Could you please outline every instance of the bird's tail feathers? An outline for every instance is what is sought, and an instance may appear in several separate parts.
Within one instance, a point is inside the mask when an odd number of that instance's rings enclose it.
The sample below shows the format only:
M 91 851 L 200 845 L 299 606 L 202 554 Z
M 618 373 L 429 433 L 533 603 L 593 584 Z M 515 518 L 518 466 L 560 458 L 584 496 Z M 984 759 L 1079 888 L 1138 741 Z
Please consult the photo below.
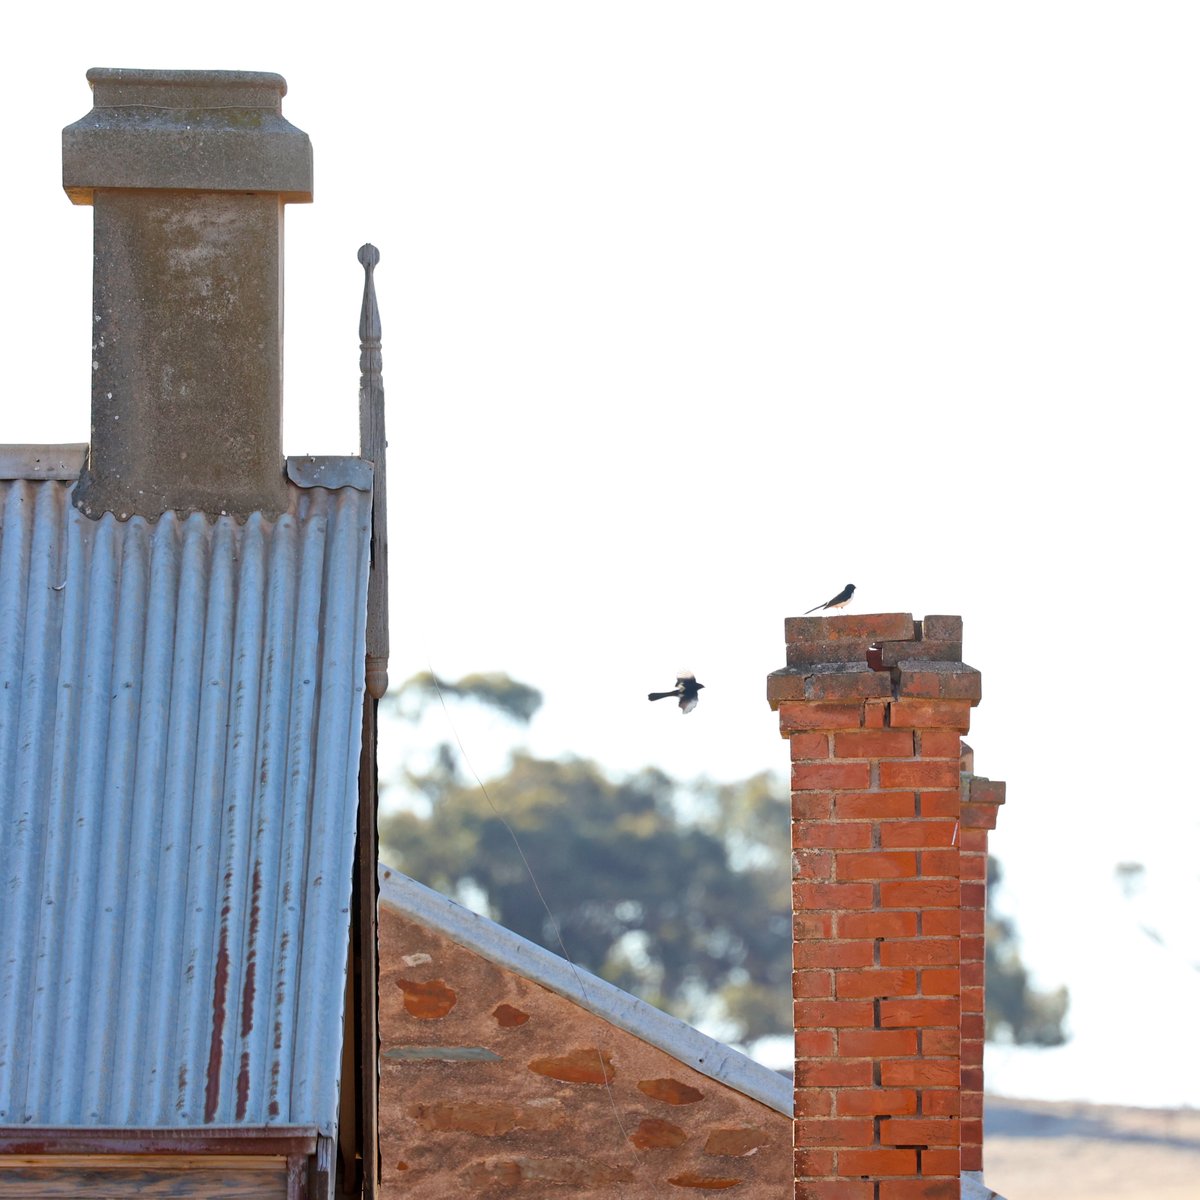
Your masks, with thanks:
M 648 694 L 649 700 L 654 701 L 679 695 L 677 691 L 669 691 L 667 692 L 653 692 Z

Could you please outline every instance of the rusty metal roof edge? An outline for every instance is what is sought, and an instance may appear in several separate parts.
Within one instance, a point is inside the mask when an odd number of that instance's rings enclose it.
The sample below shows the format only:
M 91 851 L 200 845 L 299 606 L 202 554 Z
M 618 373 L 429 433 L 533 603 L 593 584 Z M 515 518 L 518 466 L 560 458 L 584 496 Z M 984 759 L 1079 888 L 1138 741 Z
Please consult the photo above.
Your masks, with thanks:
M 179 1153 L 214 1152 L 271 1156 L 314 1152 L 321 1131 L 314 1125 L 128 1126 L 0 1125 L 0 1154 L 129 1153 Z
M 0 444 L 0 480 L 73 480 L 79 477 L 88 452 L 88 443 L 44 444 Z M 286 457 L 286 477 L 298 487 L 322 487 L 334 490 L 344 487 L 366 492 L 372 489 L 374 469 L 371 462 L 357 456 L 322 456 L 303 455 Z
M 502 967 L 546 987 L 597 1016 L 656 1047 L 699 1072 L 790 1117 L 794 1111 L 792 1081 L 674 1017 L 578 967 L 563 958 L 476 913 L 381 862 L 379 869 L 380 902 L 418 921 Z

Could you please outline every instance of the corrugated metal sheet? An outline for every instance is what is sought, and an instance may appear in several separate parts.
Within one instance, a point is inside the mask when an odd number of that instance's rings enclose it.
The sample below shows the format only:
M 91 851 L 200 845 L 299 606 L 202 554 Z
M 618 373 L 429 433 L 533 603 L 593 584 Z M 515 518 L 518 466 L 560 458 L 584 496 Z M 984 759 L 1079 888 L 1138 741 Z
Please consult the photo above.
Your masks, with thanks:
M 85 519 L 70 505 L 71 482 L 0 481 L 0 1123 L 56 1126 L 311 1125 L 328 1134 L 336 1121 L 364 671 L 364 637 L 371 496 L 357 489 L 291 488 L 291 510 L 275 521 L 163 517 L 156 522 Z

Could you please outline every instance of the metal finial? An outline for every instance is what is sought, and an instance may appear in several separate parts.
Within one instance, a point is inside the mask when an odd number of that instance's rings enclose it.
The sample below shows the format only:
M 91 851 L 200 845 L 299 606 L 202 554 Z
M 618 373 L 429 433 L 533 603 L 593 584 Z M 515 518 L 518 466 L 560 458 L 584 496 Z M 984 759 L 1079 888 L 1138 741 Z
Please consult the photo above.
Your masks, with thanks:
M 380 260 L 379 249 L 368 243 L 360 247 L 357 256 L 365 271 L 363 300 L 360 318 L 360 455 L 374 464 L 372 554 L 368 593 L 366 682 L 368 693 L 376 699 L 380 699 L 387 690 L 387 666 L 389 650 L 388 623 L 386 473 L 386 441 L 382 374 L 381 325 L 372 272 Z
M 359 330 L 361 343 L 378 349 L 381 337 L 381 327 L 375 291 L 373 273 L 380 260 L 380 251 L 370 243 L 366 243 L 358 250 L 357 257 L 365 272 L 364 291 Z M 381 368 L 381 362 L 373 364 L 377 370 Z M 362 369 L 367 371 L 367 365 L 364 361 Z

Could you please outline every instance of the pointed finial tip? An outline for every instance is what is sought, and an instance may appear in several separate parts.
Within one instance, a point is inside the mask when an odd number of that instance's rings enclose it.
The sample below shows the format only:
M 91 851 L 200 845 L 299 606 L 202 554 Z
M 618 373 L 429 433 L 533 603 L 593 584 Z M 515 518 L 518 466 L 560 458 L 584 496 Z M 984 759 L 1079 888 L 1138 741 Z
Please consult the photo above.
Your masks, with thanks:
M 380 254 L 378 249 L 370 243 L 366 243 L 358 249 L 357 257 L 359 262 L 365 267 L 373 267 L 377 265 L 380 260 Z

